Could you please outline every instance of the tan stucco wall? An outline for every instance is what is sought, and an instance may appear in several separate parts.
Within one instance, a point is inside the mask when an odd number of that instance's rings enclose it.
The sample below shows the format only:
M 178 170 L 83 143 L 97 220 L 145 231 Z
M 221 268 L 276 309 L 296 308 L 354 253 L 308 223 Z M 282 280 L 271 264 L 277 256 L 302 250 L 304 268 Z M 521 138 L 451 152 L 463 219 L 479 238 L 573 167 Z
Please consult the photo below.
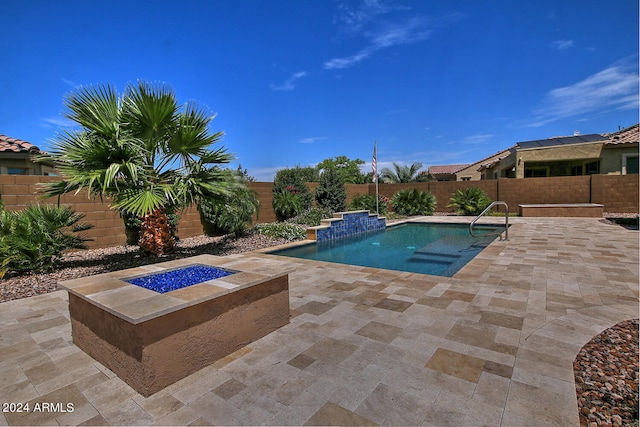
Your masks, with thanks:
M 602 174 L 622 174 L 623 158 L 624 155 L 634 154 L 638 156 L 638 144 L 634 146 L 616 147 L 602 149 L 601 166 L 600 164 Z
M 289 294 L 288 275 L 258 284 L 134 325 L 71 293 L 69 299 L 73 341 L 78 347 L 110 369 L 142 395 L 148 396 L 220 359 L 289 323 Z
M 25 175 L 43 175 L 46 173 L 50 175 L 55 175 L 55 169 L 49 166 L 31 162 L 27 159 L 14 159 L 0 158 L 0 174 L 9 174 L 9 168 L 22 168 L 26 169 Z
M 516 178 L 524 178 L 525 174 L 524 172 L 527 163 L 540 162 L 568 161 L 571 160 L 596 160 L 600 158 L 602 150 L 602 142 L 595 143 L 577 144 L 572 144 L 564 146 L 557 146 L 545 148 L 527 149 L 521 149 L 516 151 Z

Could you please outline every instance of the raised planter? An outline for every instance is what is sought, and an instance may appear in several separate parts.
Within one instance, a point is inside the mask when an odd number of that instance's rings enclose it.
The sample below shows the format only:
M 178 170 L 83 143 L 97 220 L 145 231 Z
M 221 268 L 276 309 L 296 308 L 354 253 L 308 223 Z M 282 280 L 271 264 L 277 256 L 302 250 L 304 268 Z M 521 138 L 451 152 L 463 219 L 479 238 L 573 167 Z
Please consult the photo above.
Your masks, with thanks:
M 525 204 L 519 205 L 519 213 L 521 217 L 602 217 L 603 213 L 603 204 L 581 203 L 575 203 L 573 204 Z
M 142 395 L 148 396 L 289 323 L 289 306 L 288 273 L 293 271 L 290 264 L 255 258 L 221 257 L 204 255 L 66 281 L 59 285 L 68 290 L 73 342 L 84 351 L 110 369 Z M 161 293 L 126 282 L 127 279 L 195 265 L 212 266 L 234 272 L 233 274 L 167 292 Z

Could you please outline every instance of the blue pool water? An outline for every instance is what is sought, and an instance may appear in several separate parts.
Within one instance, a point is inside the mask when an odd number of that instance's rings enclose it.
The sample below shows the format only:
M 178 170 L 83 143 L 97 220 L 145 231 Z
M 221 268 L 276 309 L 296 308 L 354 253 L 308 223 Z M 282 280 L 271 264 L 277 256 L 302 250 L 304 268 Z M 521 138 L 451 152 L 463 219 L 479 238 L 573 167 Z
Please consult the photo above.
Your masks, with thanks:
M 134 278 L 124 279 L 126 282 L 152 290 L 160 293 L 164 293 L 183 288 L 185 287 L 234 274 L 234 272 L 208 266 L 200 265 L 191 266 L 159 273 L 156 273 Z
M 453 224 L 434 224 L 408 223 L 402 225 L 389 227 L 381 232 L 363 234 L 353 237 L 325 242 L 321 242 L 270 252 L 275 255 L 369 267 L 451 277 L 472 259 L 497 236 L 482 237 L 476 238 L 471 236 L 467 225 Z M 504 230 L 504 226 L 483 226 L 474 227 L 474 231 L 480 234 Z

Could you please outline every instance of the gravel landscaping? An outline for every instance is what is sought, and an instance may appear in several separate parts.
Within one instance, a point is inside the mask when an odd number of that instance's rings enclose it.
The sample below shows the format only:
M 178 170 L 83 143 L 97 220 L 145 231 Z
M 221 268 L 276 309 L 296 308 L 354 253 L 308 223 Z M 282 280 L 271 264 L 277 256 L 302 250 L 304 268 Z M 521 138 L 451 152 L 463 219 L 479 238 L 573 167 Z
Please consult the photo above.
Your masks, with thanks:
M 158 257 L 144 255 L 137 246 L 128 246 L 124 245 L 107 248 L 86 250 L 74 252 L 65 255 L 62 265 L 53 272 L 12 277 L 6 277 L 0 283 L 0 302 L 34 296 L 58 290 L 57 282 L 85 276 L 103 273 L 203 254 L 218 255 L 222 256 L 270 247 L 286 243 L 286 239 L 275 239 L 257 233 L 253 233 L 237 239 L 224 237 L 212 237 L 200 236 L 181 239 L 172 253 Z

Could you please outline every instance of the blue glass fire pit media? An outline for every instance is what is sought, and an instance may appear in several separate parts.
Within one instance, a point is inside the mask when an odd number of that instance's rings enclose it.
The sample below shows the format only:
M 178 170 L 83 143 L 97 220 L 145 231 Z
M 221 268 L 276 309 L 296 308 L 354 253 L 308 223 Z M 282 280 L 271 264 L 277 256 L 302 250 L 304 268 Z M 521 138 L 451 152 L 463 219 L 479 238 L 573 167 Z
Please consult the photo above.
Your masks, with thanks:
M 179 289 L 200 283 L 234 274 L 235 272 L 229 271 L 214 267 L 199 265 L 195 265 L 187 267 L 135 278 L 125 279 L 123 280 L 134 285 L 146 288 L 160 293 L 164 293 Z

